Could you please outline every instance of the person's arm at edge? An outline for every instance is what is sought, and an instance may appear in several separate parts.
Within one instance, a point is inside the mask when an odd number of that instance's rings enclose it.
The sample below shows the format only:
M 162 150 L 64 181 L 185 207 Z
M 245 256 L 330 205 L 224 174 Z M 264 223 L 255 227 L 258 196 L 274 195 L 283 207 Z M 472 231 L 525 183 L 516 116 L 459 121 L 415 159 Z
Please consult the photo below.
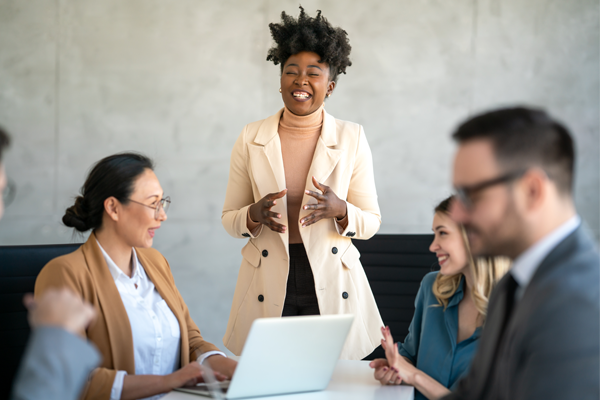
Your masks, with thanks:
M 33 330 L 24 354 L 13 386 L 11 400 L 45 399 L 50 400 L 61 400 L 78 399 L 90 374 L 100 362 L 100 355 L 96 349 L 85 340 L 59 327 L 43 326 Z

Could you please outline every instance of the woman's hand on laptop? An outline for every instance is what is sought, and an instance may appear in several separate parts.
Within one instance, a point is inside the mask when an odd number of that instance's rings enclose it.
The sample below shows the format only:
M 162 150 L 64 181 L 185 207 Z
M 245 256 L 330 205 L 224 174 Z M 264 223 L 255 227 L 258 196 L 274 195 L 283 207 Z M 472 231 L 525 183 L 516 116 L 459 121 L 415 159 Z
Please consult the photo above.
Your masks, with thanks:
M 182 387 L 194 386 L 198 383 L 204 381 L 202 375 L 203 375 L 203 371 L 200 365 L 195 360 L 180 369 L 164 377 L 167 382 L 167 386 L 172 389 Z M 228 378 L 215 370 L 214 372 L 215 378 L 220 381 L 226 380 Z

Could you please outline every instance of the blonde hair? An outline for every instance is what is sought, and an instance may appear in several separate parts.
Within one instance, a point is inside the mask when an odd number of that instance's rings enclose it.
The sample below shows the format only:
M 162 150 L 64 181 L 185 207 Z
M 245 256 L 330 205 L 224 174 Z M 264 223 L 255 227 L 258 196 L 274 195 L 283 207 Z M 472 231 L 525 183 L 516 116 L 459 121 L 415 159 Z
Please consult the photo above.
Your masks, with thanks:
M 487 313 L 487 309 L 489 297 L 492 290 L 497 283 L 504 275 L 510 269 L 511 263 L 509 259 L 505 257 L 473 257 L 465 228 L 460 224 L 458 224 L 460 229 L 468 259 L 468 266 L 473 278 L 473 287 L 471 291 L 471 295 L 477 310 L 485 319 Z M 454 295 L 460 284 L 463 274 L 459 274 L 447 276 L 438 273 L 432 288 L 433 293 L 439 303 L 438 306 L 443 306 L 446 310 L 450 298 Z M 435 208 L 435 212 L 443 213 L 449 216 L 449 206 L 454 197 L 452 196 L 443 201 Z

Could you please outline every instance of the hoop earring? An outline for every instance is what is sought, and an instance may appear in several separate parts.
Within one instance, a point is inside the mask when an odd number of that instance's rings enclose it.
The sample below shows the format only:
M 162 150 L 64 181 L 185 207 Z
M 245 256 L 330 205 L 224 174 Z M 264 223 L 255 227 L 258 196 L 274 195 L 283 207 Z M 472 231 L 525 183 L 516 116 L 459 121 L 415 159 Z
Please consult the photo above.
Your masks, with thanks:
M 282 89 L 280 87 L 279 89 L 279 93 L 282 93 Z

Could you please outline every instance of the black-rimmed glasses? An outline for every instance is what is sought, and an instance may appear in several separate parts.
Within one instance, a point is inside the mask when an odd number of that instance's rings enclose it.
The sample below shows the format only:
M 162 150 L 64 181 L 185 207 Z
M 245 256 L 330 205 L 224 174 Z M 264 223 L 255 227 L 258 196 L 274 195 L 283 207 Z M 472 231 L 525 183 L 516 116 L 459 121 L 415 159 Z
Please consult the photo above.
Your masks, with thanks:
M 467 186 L 455 187 L 455 193 L 456 199 L 464 205 L 466 209 L 472 209 L 474 204 L 472 198 L 473 194 L 487 188 L 500 184 L 506 183 L 519 178 L 524 175 L 527 169 L 519 170 L 479 183 Z
M 165 213 L 166 214 L 169 208 L 171 201 L 169 196 L 166 196 L 168 197 L 162 199 L 158 202 L 156 206 L 149 205 L 130 199 L 129 200 L 129 201 L 155 210 L 155 219 L 159 220 L 159 215 L 161 208 Z
M 12 180 L 8 179 L 6 187 L 3 189 L 2 194 L 2 200 L 5 207 L 11 204 L 13 201 L 15 197 L 16 193 L 16 185 Z

